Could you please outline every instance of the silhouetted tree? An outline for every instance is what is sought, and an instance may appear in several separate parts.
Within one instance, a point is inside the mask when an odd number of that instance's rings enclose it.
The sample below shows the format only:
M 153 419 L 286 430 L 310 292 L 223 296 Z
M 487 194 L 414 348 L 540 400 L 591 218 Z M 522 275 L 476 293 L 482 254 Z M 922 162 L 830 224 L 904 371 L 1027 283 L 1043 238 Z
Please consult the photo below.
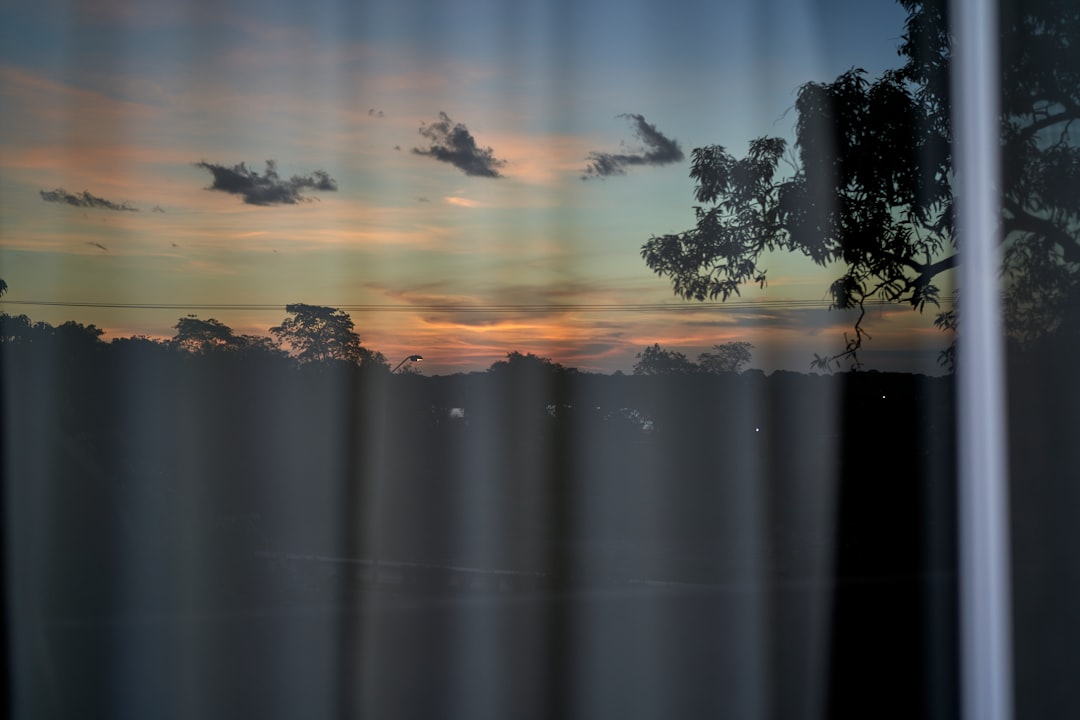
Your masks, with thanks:
M 267 336 L 251 335 L 244 334 L 235 337 L 234 344 L 239 352 L 250 354 L 254 353 L 272 357 L 287 357 L 287 353 L 282 349 L 275 339 Z
M 944 0 L 899 0 L 909 14 L 899 51 L 906 63 L 871 82 L 859 68 L 848 71 L 830 83 L 809 83 L 800 87 L 795 106 L 798 116 L 793 153 L 782 138 L 761 137 L 751 142 L 748 155 L 740 160 L 717 144 L 693 150 L 691 176 L 696 182 L 696 226 L 688 231 L 649 238 L 640 253 L 651 270 L 671 280 L 675 294 L 690 300 L 729 299 L 746 282 L 766 283 L 765 254 L 778 250 L 802 254 L 819 265 L 843 262 L 846 271 L 830 285 L 832 307 L 862 309 L 871 298 L 907 304 L 918 310 L 940 303 L 940 275 L 956 265 L 949 87 L 950 44 Z M 1080 116 L 1080 65 L 1075 58 L 1080 43 L 1080 17 L 1066 0 L 1006 4 L 1001 23 L 1001 44 L 1009 50 L 1002 71 L 1001 133 L 1004 170 L 1002 221 L 1009 330 L 1025 339 L 1056 330 L 1072 300 L 1080 295 L 1080 196 L 1074 191 L 1080 178 L 1080 150 L 1068 129 Z M 864 336 L 861 311 L 844 350 L 832 359 L 856 355 Z M 939 321 L 939 327 L 952 327 L 956 316 Z
M 301 363 L 341 360 L 361 364 L 366 359 L 373 359 L 376 363 L 381 354 L 371 352 L 362 347 L 360 338 L 354 330 L 354 324 L 348 314 L 340 309 L 297 303 L 286 306 L 286 311 L 294 316 L 285 320 L 278 326 L 270 328 L 271 334 L 289 347 Z
M 216 349 L 236 347 L 237 339 L 231 328 L 213 318 L 202 320 L 192 315 L 180 319 L 174 328 L 178 331 L 170 343 L 173 347 L 191 352 L 204 353 Z
M 85 325 L 72 321 L 67 321 L 55 327 L 43 321 L 34 322 L 26 315 L 13 316 L 3 313 L 0 317 L 0 344 L 39 344 L 46 346 L 51 343 L 59 343 L 59 349 L 65 352 L 80 352 L 85 351 L 99 344 L 104 331 L 94 325 Z
M 698 358 L 698 366 L 702 372 L 711 373 L 738 373 L 751 359 L 753 347 L 751 343 L 743 341 L 733 341 L 713 346 L 713 351 L 700 354 Z
M 94 324 L 86 325 L 73 321 L 66 321 L 53 329 L 52 336 L 69 352 L 77 353 L 87 351 L 102 346 L 100 339 L 105 332 Z
M 657 343 L 636 355 L 637 361 L 633 367 L 633 375 L 684 375 L 699 372 L 699 368 L 682 353 L 664 349 Z
M 174 327 L 178 332 L 168 343 L 170 347 L 199 354 L 221 351 L 282 357 L 286 354 L 274 339 L 266 336 L 244 335 L 236 335 L 230 327 L 213 318 L 202 320 L 193 315 L 180 319 Z
M 369 370 L 376 370 L 389 372 L 390 368 L 390 363 L 382 352 L 365 347 L 361 345 L 360 350 L 360 361 L 361 366 Z
M 505 360 L 496 361 L 488 368 L 488 372 L 497 375 L 510 375 L 514 376 L 534 374 L 554 374 L 562 372 L 566 369 L 560 364 L 553 361 L 549 358 L 538 356 L 532 353 L 523 354 L 517 351 L 508 352 Z
M 138 352 L 143 351 L 151 353 L 157 353 L 168 347 L 169 343 L 156 340 L 144 335 L 135 335 L 127 337 L 122 337 L 114 338 L 109 344 L 110 347 L 117 350 L 127 352 L 127 351 Z
M 40 321 L 34 322 L 25 314 L 14 316 L 4 313 L 0 313 L 0 343 L 22 344 L 26 343 L 39 342 L 51 337 L 54 329 L 50 324 Z

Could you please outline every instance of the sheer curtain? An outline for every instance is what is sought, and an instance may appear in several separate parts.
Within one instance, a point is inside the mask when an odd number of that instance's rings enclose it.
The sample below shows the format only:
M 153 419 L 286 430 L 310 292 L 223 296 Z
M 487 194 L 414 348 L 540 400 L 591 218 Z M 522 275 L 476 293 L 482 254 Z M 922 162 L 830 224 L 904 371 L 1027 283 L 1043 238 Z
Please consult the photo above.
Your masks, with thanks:
M 1073 360 L 1076 351 L 1074 102 L 1076 14 L 1068 2 L 575 2 L 51 2 L 0 5 L 0 375 L 2 386 L 6 699 L 11 717 L 633 717 L 1063 717 L 1076 705 L 1067 673 L 1075 652 Z

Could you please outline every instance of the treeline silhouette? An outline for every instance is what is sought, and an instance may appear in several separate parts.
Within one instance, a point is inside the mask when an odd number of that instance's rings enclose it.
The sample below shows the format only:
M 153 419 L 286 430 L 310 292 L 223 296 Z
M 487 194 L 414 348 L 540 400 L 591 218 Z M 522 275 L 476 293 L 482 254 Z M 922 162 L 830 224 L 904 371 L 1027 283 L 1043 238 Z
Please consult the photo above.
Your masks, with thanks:
M 954 613 L 953 379 L 867 372 L 823 376 L 781 372 L 655 375 L 599 375 L 577 372 L 533 355 L 513 353 L 484 372 L 432 377 L 391 373 L 383 363 L 325 360 L 302 363 L 263 342 L 193 349 L 138 337 L 102 343 L 98 329 L 69 322 L 54 328 L 5 318 L 0 353 L 5 389 L 4 469 L 15 572 L 31 572 L 33 601 L 49 616 L 64 617 L 272 603 L 297 599 L 294 577 L 268 572 L 258 553 L 283 553 L 534 573 L 542 590 L 626 586 L 629 582 L 715 584 L 763 583 L 776 589 L 767 615 L 782 628 L 804 613 L 798 593 L 780 592 L 803 583 L 835 582 L 833 682 L 914 688 L 904 696 L 916 704 L 949 683 L 922 667 L 935 622 L 949 631 Z M 892 674 L 875 678 L 861 658 L 885 648 Z M 784 668 L 782 636 L 773 651 Z
M 754 520 L 777 533 L 761 543 L 798 573 L 799 539 L 796 496 L 851 485 L 841 503 L 866 498 L 867 522 L 883 539 L 891 522 L 898 536 L 918 531 L 920 506 L 931 484 L 951 478 L 951 379 L 869 373 L 821 377 L 794 373 L 632 376 L 583 374 L 534 356 L 513 353 L 486 372 L 434 377 L 389 373 L 384 364 L 337 361 L 301 363 L 264 345 L 196 352 L 139 337 L 103 343 L 93 325 L 30 326 L 30 334 L 12 333 L 8 318 L 0 345 L 5 376 L 9 475 L 22 497 L 48 516 L 53 537 L 88 562 L 56 563 L 62 584 L 81 584 L 70 573 L 96 575 L 125 553 L 168 562 L 184 551 L 221 562 L 260 549 L 368 557 L 377 539 L 386 557 L 421 562 L 460 562 L 550 573 L 559 577 L 634 577 L 702 581 L 726 580 L 762 559 L 744 553 L 727 527 L 745 524 L 738 512 L 764 512 Z M 920 560 L 894 541 L 875 552 L 874 573 L 891 563 L 916 571 Z M 225 569 L 211 584 L 230 585 Z

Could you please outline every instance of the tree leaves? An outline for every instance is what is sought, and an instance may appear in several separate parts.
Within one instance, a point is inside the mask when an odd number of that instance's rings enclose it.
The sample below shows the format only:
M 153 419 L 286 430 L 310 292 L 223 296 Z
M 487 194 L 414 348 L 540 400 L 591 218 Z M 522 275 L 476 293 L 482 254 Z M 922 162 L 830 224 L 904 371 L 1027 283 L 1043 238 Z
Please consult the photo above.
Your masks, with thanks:
M 341 360 L 360 364 L 364 356 L 360 338 L 354 331 L 353 321 L 344 311 L 329 307 L 295 303 L 286 306 L 286 311 L 294 316 L 285 320 L 278 326 L 270 328 L 270 333 L 282 343 L 288 345 L 301 363 Z
M 945 0 L 900 0 L 908 15 L 900 51 L 905 65 L 872 81 L 856 67 L 829 83 L 807 83 L 798 90 L 794 167 L 780 168 L 787 148 L 780 138 L 761 137 L 752 142 L 744 158 L 737 158 L 719 144 L 692 150 L 696 226 L 686 232 L 650 238 L 642 247 L 641 256 L 650 270 L 670 280 L 675 295 L 697 301 L 737 297 L 742 283 L 764 280 L 764 254 L 774 249 L 802 255 L 821 266 L 840 260 L 847 267 L 829 289 L 834 308 L 861 308 L 871 298 L 906 304 L 920 311 L 941 301 L 937 278 L 957 264 L 949 96 L 950 40 Z M 1067 0 L 1035 0 L 1002 9 L 1002 115 L 1004 272 L 1008 326 L 1013 336 L 1026 340 L 1057 331 L 1068 308 L 1080 299 L 1080 154 L 1074 125 L 1080 118 L 1080 12 Z M 862 314 L 839 357 L 856 353 L 864 336 Z
M 643 352 L 636 355 L 637 361 L 633 367 L 633 375 L 685 375 L 697 373 L 699 368 L 682 353 L 664 349 L 656 342 L 653 346 L 645 348 Z
M 664 349 L 657 342 L 636 355 L 637 361 L 633 367 L 633 375 L 658 375 L 662 376 L 679 375 L 739 373 L 750 360 L 754 346 L 748 342 L 738 340 L 712 346 L 713 351 L 699 354 L 697 364 L 689 360 L 686 355 L 680 352 Z
M 714 345 L 711 352 L 702 353 L 698 357 L 698 365 L 701 372 L 712 374 L 733 373 L 740 373 L 744 365 L 750 362 L 754 346 L 750 342 L 740 341 L 731 341 L 721 344 Z

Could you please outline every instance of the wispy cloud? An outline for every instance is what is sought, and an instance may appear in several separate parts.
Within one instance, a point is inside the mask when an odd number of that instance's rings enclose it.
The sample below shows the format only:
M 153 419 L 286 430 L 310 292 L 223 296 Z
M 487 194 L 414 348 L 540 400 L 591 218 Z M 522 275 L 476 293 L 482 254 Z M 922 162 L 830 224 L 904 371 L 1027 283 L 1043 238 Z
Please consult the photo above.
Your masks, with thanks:
M 105 252 L 108 252 L 108 248 L 104 245 L 98 242 L 91 241 L 86 244 L 95 247 Z
M 633 152 L 622 153 L 590 152 L 589 162 L 581 179 L 625 174 L 627 166 L 646 165 L 660 166 L 684 160 L 684 153 L 676 140 L 667 137 L 657 129 L 655 125 L 648 123 L 642 114 L 624 114 L 617 117 L 630 119 L 634 126 L 634 134 L 645 147 Z
M 302 194 L 304 190 L 327 191 L 337 191 L 337 182 L 322 170 L 316 170 L 307 175 L 294 175 L 286 180 L 278 174 L 275 160 L 266 160 L 266 171 L 260 175 L 257 171 L 249 169 L 244 162 L 231 167 L 202 161 L 194 165 L 209 171 L 213 176 L 213 184 L 206 189 L 220 191 L 241 196 L 244 202 L 251 205 L 262 206 L 294 204 L 311 200 Z
M 47 202 L 62 203 L 81 208 L 102 209 L 115 211 L 138 212 L 138 209 L 126 203 L 117 203 L 94 195 L 87 191 L 77 194 L 69 193 L 61 187 L 51 191 L 39 191 L 43 200 Z
M 473 208 L 480 207 L 481 203 L 478 201 L 462 197 L 454 196 L 447 196 L 443 199 L 447 204 L 467 208 Z
M 497 178 L 502 177 L 498 169 L 506 164 L 506 161 L 495 158 L 493 149 L 489 147 L 481 148 L 463 123 L 455 124 L 445 112 L 440 112 L 438 122 L 422 124 L 418 132 L 430 142 L 427 148 L 416 147 L 412 149 L 413 153 L 451 164 L 470 176 Z

